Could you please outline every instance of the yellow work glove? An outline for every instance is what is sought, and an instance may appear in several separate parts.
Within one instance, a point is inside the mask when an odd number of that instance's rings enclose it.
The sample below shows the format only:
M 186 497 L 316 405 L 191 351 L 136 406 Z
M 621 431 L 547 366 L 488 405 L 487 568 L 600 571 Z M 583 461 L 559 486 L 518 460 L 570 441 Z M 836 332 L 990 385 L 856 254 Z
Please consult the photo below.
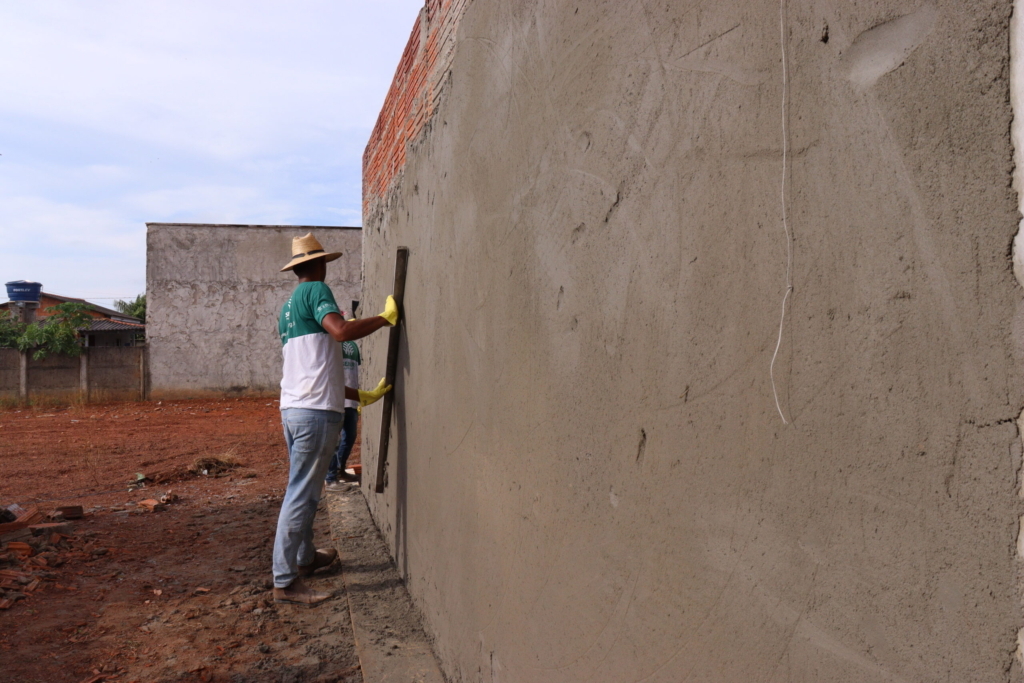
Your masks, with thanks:
M 392 389 L 391 385 L 385 386 L 385 380 L 383 377 L 375 390 L 369 391 L 358 390 L 360 408 L 375 403 L 382 397 Z
M 379 316 L 384 318 L 393 326 L 397 323 L 399 315 L 398 308 L 393 296 L 389 295 L 386 300 L 385 311 Z

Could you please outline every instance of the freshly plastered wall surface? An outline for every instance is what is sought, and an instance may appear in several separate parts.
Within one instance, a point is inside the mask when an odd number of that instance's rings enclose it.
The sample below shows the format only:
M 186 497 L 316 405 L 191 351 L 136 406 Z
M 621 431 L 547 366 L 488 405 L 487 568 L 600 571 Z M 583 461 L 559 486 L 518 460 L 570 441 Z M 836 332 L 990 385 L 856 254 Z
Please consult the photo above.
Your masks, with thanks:
M 1009 251 L 1018 222 L 1010 137 L 1008 1 L 720 2 L 579 2 L 474 0 L 460 21 L 447 89 L 386 195 L 368 203 L 364 223 L 365 297 L 374 302 L 390 291 L 396 246 L 411 247 L 404 328 L 386 494 L 364 488 L 452 681 L 546 682 L 1021 681 L 1016 642 L 1022 618 L 1016 538 L 1018 534 L 1022 341 L 1012 323 L 1022 298 Z M 387 334 L 364 341 L 364 379 L 382 375 Z M 366 472 L 373 472 L 379 426 L 373 407 L 363 410 Z
M 327 281 L 341 307 L 349 312 L 352 300 L 360 300 L 361 258 L 361 232 L 357 227 L 209 225 L 150 223 L 147 227 L 147 342 L 149 347 L 149 395 L 153 398 L 168 398 L 278 393 L 282 366 L 281 342 L 277 332 L 278 313 L 297 283 L 294 273 L 278 271 L 291 259 L 291 238 L 312 232 L 328 251 L 341 251 L 345 255 L 329 264 Z

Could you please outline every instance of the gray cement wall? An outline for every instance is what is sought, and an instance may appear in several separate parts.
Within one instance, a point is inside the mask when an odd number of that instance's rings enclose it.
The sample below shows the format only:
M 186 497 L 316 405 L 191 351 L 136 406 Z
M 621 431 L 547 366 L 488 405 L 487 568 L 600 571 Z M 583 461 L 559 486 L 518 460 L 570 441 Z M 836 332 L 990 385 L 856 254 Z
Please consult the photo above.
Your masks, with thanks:
M 18 399 L 20 396 L 20 353 L 15 349 L 0 348 L 0 399 Z
M 144 388 L 143 379 L 146 361 L 146 346 L 127 347 L 86 347 L 80 356 L 51 356 L 38 360 L 33 359 L 30 353 L 25 354 L 27 377 L 27 398 L 31 400 L 41 399 L 63 401 L 86 401 L 139 400 L 143 398 Z M 24 400 L 26 396 L 22 393 L 21 376 L 22 354 L 13 349 L 0 349 L 0 399 Z
M 605 0 L 587 3 L 475 0 L 461 21 L 449 88 L 390 193 L 364 215 L 365 299 L 376 302 L 390 289 L 396 246 L 411 247 L 404 335 L 387 493 L 363 487 L 453 681 L 548 682 L 1021 681 L 1016 638 L 1022 623 L 1018 535 L 1022 333 L 1013 323 L 1023 301 L 1008 251 L 1019 220 L 1011 180 L 1007 0 L 875 1 L 778 3 Z M 386 333 L 364 341 L 364 380 L 383 373 Z M 364 410 L 364 471 L 373 472 L 380 413 Z
M 61 400 L 73 400 L 79 397 L 81 384 L 81 359 L 77 357 L 54 355 L 39 360 L 29 359 L 27 370 L 29 397 L 34 398 L 46 397 Z
M 134 347 L 92 347 L 88 349 L 87 369 L 89 400 L 94 401 L 128 400 L 142 398 L 142 373 L 144 369 L 146 347 L 136 346 Z
M 328 265 L 328 280 L 339 304 L 347 313 L 353 300 L 360 300 L 361 268 L 361 229 L 315 226 L 251 226 L 148 223 L 147 240 L 147 339 L 150 349 L 149 393 L 152 398 L 162 398 L 233 394 L 278 394 L 281 375 L 281 348 L 277 330 L 278 314 L 296 284 L 295 274 L 278 272 L 290 259 L 292 238 L 312 231 L 328 251 L 342 251 L 346 255 Z

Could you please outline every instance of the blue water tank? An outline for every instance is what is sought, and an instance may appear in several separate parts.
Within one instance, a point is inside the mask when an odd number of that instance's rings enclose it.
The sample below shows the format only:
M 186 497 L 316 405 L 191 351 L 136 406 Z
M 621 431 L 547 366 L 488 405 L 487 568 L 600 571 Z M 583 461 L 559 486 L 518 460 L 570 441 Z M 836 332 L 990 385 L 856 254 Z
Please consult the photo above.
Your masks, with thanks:
M 10 300 L 16 302 L 32 302 L 39 303 L 42 284 L 35 282 L 21 281 L 6 282 L 7 295 Z

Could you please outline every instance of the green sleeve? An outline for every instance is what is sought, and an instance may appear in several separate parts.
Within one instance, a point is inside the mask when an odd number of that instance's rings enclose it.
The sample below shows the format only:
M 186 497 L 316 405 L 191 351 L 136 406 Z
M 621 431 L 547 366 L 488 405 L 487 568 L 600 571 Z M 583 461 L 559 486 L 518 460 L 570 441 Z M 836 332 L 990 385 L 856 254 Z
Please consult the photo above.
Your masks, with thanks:
M 309 297 L 309 301 L 310 309 L 313 313 L 316 322 L 322 326 L 322 321 L 324 317 L 330 313 L 336 313 L 340 315 L 340 310 L 330 289 L 326 284 L 321 282 L 310 288 Z

